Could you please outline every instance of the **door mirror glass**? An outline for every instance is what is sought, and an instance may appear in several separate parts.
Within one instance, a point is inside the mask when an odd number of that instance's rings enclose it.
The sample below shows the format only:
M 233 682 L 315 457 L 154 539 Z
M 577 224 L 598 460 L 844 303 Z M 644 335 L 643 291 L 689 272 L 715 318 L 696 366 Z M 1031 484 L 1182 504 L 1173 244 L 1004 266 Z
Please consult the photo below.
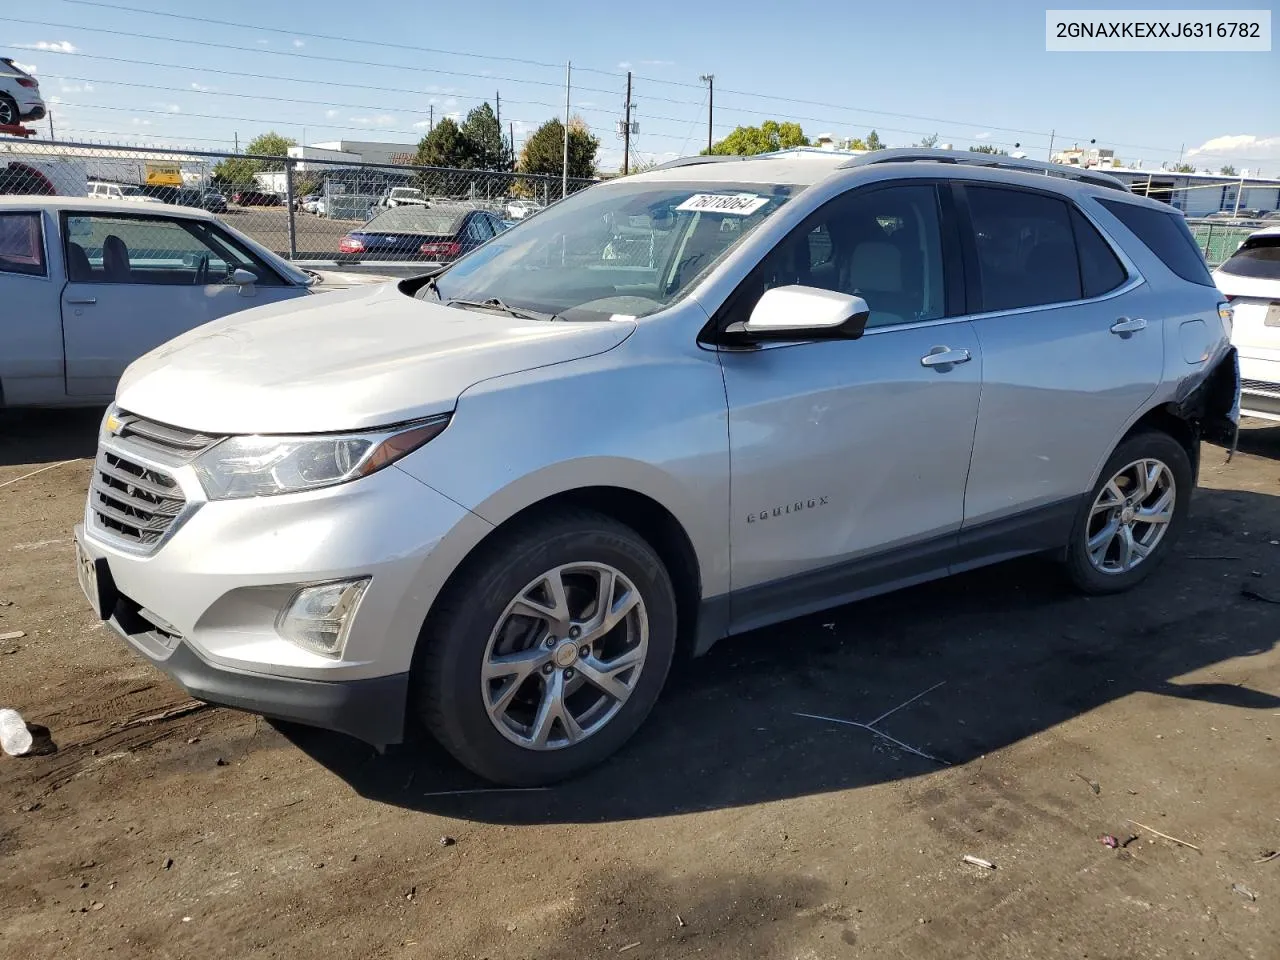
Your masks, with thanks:
M 250 271 L 244 268 L 237 268 L 232 272 L 231 279 L 232 283 L 239 286 L 245 286 L 257 283 L 258 279 L 257 275 Z
M 737 331 L 754 339 L 797 340 L 824 338 L 856 339 L 863 334 L 871 311 L 862 297 L 829 290 L 798 285 L 787 285 L 767 290 L 757 302 L 749 318 Z

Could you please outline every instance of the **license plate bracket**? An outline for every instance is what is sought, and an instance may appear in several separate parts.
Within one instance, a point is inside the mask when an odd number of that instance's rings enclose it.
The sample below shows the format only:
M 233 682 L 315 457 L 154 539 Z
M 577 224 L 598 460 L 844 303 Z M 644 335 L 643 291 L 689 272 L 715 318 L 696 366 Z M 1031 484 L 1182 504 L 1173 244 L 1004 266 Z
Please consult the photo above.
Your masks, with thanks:
M 74 542 L 77 577 L 80 587 L 100 621 L 109 620 L 114 611 L 118 596 L 106 558 L 92 558 L 83 547 L 77 534 Z

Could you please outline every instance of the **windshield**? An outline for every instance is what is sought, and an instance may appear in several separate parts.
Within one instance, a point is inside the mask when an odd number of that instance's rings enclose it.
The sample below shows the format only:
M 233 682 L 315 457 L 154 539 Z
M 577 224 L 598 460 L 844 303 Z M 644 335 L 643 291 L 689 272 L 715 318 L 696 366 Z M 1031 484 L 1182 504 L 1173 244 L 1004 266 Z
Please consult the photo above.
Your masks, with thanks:
M 1220 269 L 1225 273 L 1245 277 L 1276 280 L 1280 278 L 1280 235 L 1275 236 L 1256 237 L 1246 241 L 1244 246 L 1222 264 Z
M 512 307 L 571 320 L 602 320 L 616 316 L 637 317 L 656 312 L 677 301 L 723 256 L 802 188 L 784 184 L 681 183 L 638 179 L 592 187 L 566 199 L 521 222 L 447 270 L 419 292 L 420 297 L 481 302 L 495 298 Z
M 361 231 L 374 232 L 399 233 L 421 235 L 450 235 L 456 232 L 457 226 L 469 210 L 462 208 L 424 207 L 416 206 L 395 207 L 378 214 L 361 227 Z

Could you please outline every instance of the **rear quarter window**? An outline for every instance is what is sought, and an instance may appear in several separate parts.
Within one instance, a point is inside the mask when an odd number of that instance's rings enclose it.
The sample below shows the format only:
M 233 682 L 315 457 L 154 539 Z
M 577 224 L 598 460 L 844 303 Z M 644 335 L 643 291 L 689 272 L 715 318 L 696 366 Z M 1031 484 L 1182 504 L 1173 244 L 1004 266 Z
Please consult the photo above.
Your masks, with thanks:
M 1169 269 L 1182 279 L 1208 287 L 1215 286 L 1204 257 L 1181 216 L 1175 212 L 1165 212 L 1125 202 L 1098 198 L 1098 202 L 1124 224 Z

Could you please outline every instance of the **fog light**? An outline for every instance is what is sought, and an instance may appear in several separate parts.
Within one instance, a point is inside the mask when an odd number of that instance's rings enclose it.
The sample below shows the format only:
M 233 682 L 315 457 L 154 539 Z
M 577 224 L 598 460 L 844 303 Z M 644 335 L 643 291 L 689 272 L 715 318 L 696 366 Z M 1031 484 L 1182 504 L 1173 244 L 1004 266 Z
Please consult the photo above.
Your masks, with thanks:
M 317 654 L 337 658 L 342 654 L 351 621 L 369 582 L 369 577 L 315 585 L 302 588 L 296 592 L 278 620 L 277 629 L 282 636 L 301 647 Z

